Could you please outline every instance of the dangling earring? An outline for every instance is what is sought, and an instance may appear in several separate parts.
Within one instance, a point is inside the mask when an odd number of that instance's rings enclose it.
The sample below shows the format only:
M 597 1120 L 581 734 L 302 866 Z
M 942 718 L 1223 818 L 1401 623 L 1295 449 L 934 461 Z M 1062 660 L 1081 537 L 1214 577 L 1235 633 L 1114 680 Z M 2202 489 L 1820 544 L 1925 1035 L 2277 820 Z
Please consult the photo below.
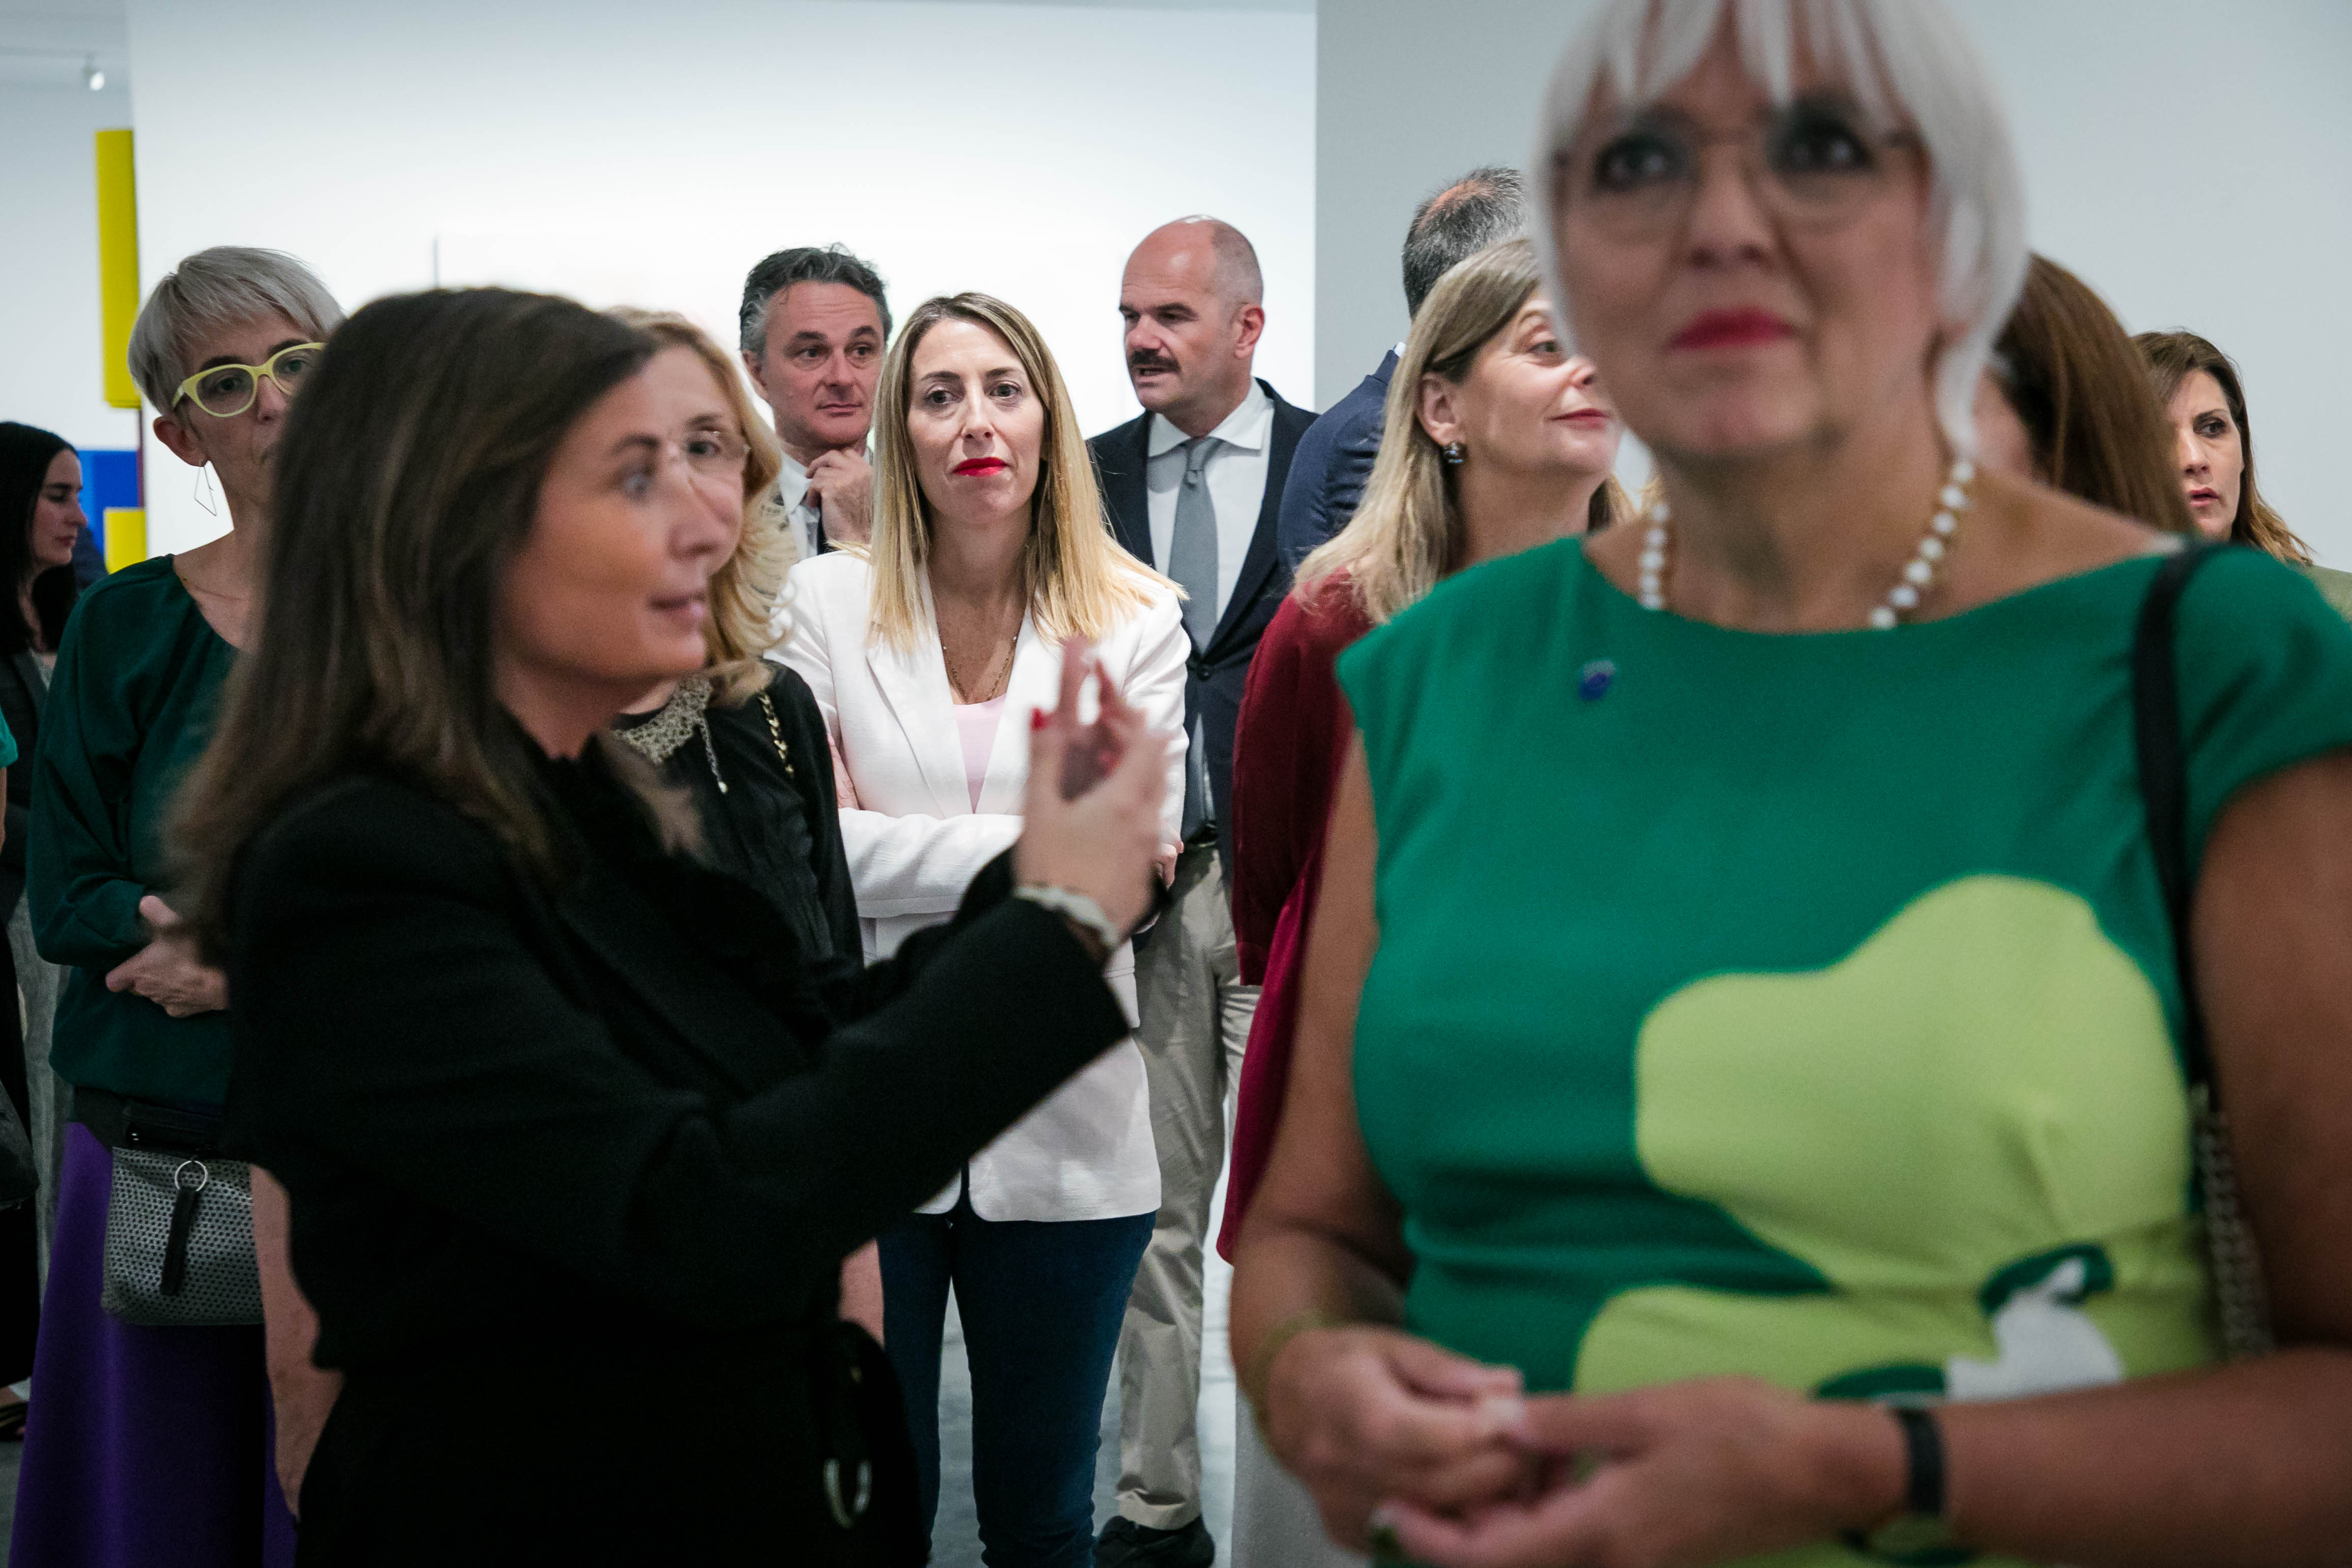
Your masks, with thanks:
M 192 493 L 196 503 L 209 514 L 216 517 L 219 514 L 213 489 L 210 464 L 200 467 Z
M 1464 444 L 1458 440 L 1444 444 L 1441 450 L 1444 460 L 1450 466 L 1459 466 L 1464 463 L 1466 454 Z

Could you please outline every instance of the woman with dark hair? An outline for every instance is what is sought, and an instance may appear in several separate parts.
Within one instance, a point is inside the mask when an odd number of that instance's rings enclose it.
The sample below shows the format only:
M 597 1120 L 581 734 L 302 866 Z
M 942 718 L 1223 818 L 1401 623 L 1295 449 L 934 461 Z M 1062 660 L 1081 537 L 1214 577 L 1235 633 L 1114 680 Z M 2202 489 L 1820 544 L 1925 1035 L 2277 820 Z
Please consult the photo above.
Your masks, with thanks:
M 2170 441 L 2160 405 L 2150 393 L 2144 362 L 2128 335 L 2098 295 L 2072 272 L 2037 254 L 2030 261 L 2021 295 L 1995 344 L 1974 405 L 1981 457 L 1987 463 L 2174 534 L 2189 534 L 2193 527 L 2179 485 L 2171 481 Z
M 32 931 L 29 904 L 23 896 L 33 783 L 31 758 L 38 738 L 40 716 L 65 624 L 82 591 L 73 552 L 87 534 L 87 519 L 79 505 L 81 472 L 78 453 L 61 437 L 33 426 L 0 423 L 0 517 L 19 515 L 18 495 L 30 495 L 20 509 L 29 513 L 24 530 L 0 530 L 0 578 L 18 584 L 17 616 L 0 615 L 0 711 L 16 738 L 24 764 L 11 771 L 6 803 L 6 841 L 0 848 L 0 900 L 6 907 L 7 951 L 22 997 L 24 1047 L 30 1113 L 26 1127 L 42 1182 L 35 1201 L 41 1274 L 45 1275 L 56 1220 L 62 1129 L 69 1113 L 70 1090 L 49 1065 L 51 1030 L 64 971 L 37 954 Z
M 34 952 L 23 897 L 32 773 L 29 764 L 56 648 L 79 591 L 72 570 L 73 549 L 87 521 L 79 502 L 82 481 L 79 458 L 70 444 L 48 431 L 16 423 L 0 423 L 0 580 L 15 586 L 15 614 L 0 613 L 0 714 L 26 764 L 7 769 L 5 841 L 0 839 L 0 915 L 11 936 L 0 951 L 0 1080 L 31 1141 L 41 1185 L 32 1205 L 0 1212 L 0 1384 L 20 1383 L 32 1370 L 42 1257 L 55 1212 L 57 1136 L 63 1094 L 48 1064 L 49 1025 L 56 1000 L 56 971 Z M 13 1390 L 0 1389 L 0 1437 L 22 1434 L 26 1406 Z
M 2177 455 L 2173 465 L 2198 531 L 2205 537 L 2251 546 L 2304 571 L 2339 612 L 2352 620 L 2352 574 L 2316 566 L 2307 548 L 2261 495 L 2256 483 L 2252 434 L 2242 379 L 2234 361 L 2210 341 L 2190 331 L 2143 332 L 2133 340 L 2142 353 L 2172 433 Z
M 712 580 L 740 525 L 742 447 L 703 436 L 728 418 L 728 393 L 707 365 L 625 324 L 560 299 L 487 289 L 390 298 L 352 318 L 303 396 L 275 471 L 277 522 L 260 561 L 257 633 L 180 810 L 195 931 L 237 997 L 231 1126 L 289 1195 L 292 1269 L 320 1318 L 315 1360 L 345 1379 L 302 1483 L 306 1563 L 752 1561 L 908 1564 L 923 1560 L 900 1399 L 878 1347 L 835 1316 L 840 1263 L 1129 1028 L 1101 965 L 1149 910 L 1166 746 L 1108 688 L 1094 726 L 1076 719 L 1091 661 L 1075 645 L 1054 713 L 1034 713 L 1024 836 L 976 880 L 956 918 L 871 969 L 821 961 L 777 904 L 697 852 L 702 826 L 607 727 L 656 685 L 704 670 Z M 615 1437 L 608 1392 L 614 1364 L 634 1372 L 625 1435 Z

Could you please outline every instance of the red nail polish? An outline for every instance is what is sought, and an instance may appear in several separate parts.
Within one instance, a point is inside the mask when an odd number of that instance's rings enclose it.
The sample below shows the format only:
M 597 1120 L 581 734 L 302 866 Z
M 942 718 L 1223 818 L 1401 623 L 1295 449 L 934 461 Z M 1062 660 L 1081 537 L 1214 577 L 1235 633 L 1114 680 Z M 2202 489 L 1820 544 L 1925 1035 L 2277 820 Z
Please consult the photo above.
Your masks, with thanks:
M 1041 708 L 1033 708 L 1031 727 L 1034 731 L 1045 728 L 1048 721 L 1046 712 Z

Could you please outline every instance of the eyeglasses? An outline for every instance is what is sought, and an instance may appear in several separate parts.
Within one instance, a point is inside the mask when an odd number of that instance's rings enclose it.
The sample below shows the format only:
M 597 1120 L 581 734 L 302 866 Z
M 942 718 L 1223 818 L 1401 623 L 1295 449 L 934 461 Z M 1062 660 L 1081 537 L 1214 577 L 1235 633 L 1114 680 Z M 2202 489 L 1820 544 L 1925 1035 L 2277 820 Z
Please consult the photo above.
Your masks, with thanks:
M 674 455 L 693 478 L 718 478 L 740 485 L 750 450 L 749 443 L 740 433 L 717 427 L 692 430 L 676 440 L 663 439 L 656 444 L 650 438 L 642 438 L 642 448 L 651 459 L 642 466 L 632 465 L 620 478 L 622 492 L 635 500 L 649 496 L 659 475 L 667 468 Z
M 1645 239 L 1677 230 L 1690 218 L 1702 181 L 1704 151 L 1723 141 L 1740 147 L 1742 173 L 1761 206 L 1775 218 L 1803 227 L 1832 227 L 1850 219 L 1894 185 L 1902 153 L 1917 153 L 1917 139 L 1910 131 L 1874 130 L 1859 111 L 1839 103 L 1801 99 L 1745 131 L 1706 131 L 1671 110 L 1647 110 L 1591 147 L 1564 152 L 1559 161 L 1565 216 L 1585 219 L 1612 238 Z
M 740 434 L 722 429 L 708 428 L 689 432 L 675 445 L 688 468 L 698 474 L 740 478 L 751 447 Z
M 201 410 L 217 418 L 232 418 L 247 411 L 257 398 L 261 380 L 266 377 L 277 385 L 283 395 L 290 398 L 316 362 L 324 344 L 312 341 L 281 348 L 261 365 L 228 364 L 210 367 L 186 378 L 178 387 L 173 405 L 192 399 Z

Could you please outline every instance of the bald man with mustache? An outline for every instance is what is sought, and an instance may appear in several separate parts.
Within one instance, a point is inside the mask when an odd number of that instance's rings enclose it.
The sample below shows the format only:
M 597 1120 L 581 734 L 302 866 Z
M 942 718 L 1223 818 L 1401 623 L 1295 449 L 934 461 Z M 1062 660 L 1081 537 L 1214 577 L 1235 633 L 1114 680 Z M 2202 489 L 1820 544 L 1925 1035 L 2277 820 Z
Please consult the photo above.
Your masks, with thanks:
M 1230 225 L 1203 216 L 1176 220 L 1148 234 L 1129 259 L 1119 293 L 1126 364 L 1143 414 L 1091 440 L 1110 524 L 1121 545 L 1186 589 L 1186 625 L 1193 644 L 1186 706 L 1190 740 L 1183 842 L 1174 875 L 1175 904 L 1138 943 L 1139 1041 L 1145 1058 L 1162 1188 L 1161 1207 L 1129 1301 L 1120 1343 L 1122 1422 L 1118 1511 L 1095 1547 L 1097 1568 L 1206 1568 L 1216 1550 L 1202 1520 L 1197 1431 L 1203 1258 L 1212 1196 L 1224 1158 L 1231 1103 L 1258 990 L 1241 980 L 1228 894 L 1232 849 L 1228 813 L 1234 727 L 1255 646 L 1291 584 L 1275 538 L 1283 487 L 1300 436 L 1314 419 L 1254 375 L 1254 356 L 1266 325 L 1259 260 L 1248 239 Z

